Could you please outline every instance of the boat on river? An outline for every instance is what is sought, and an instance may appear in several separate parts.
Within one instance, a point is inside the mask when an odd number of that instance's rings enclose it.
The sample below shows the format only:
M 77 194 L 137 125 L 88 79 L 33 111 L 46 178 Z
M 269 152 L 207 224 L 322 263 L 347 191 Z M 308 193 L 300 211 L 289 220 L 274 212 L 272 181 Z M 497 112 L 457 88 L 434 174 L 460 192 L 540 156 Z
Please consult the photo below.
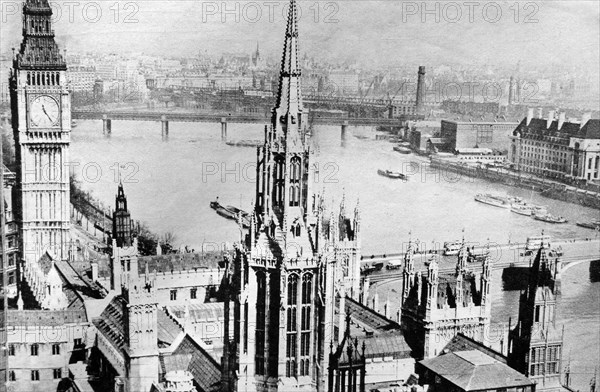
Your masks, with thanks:
M 407 179 L 407 176 L 399 172 L 397 172 L 389 170 L 385 170 L 379 169 L 378 172 L 379 175 L 393 179 Z
M 554 216 L 550 214 L 534 214 L 534 219 L 545 222 L 549 223 L 558 224 L 567 223 L 566 219 L 560 216 Z
M 577 222 L 576 225 L 582 227 L 594 230 L 596 230 L 600 231 L 600 220 L 593 220 L 595 221 L 581 222 Z
M 225 144 L 236 147 L 255 147 L 259 146 L 263 144 L 263 141 L 259 140 L 247 139 L 243 139 L 245 140 L 231 141 L 227 141 Z
M 526 216 L 531 216 L 533 213 L 533 209 L 529 205 L 518 203 L 514 203 L 512 204 L 511 205 L 511 212 Z
M 511 207 L 511 205 L 507 199 L 500 196 L 489 194 L 477 194 L 475 197 L 475 201 L 494 206 L 507 209 Z
M 410 148 L 402 146 L 395 146 L 394 145 L 393 150 L 402 154 L 409 154 L 413 151 Z

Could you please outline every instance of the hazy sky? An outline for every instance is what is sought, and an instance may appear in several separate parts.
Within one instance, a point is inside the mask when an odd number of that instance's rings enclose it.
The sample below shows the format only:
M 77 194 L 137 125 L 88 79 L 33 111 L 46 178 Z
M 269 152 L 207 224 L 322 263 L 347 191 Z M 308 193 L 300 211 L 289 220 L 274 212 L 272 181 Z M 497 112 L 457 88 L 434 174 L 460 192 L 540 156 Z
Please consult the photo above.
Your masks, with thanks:
M 481 1 L 436 2 L 432 1 L 300 1 L 302 16 L 300 22 L 301 50 L 317 58 L 338 61 L 355 59 L 364 64 L 390 65 L 400 62 L 431 64 L 436 63 L 490 63 L 536 65 L 544 66 L 555 63 L 584 65 L 595 72 L 600 65 L 600 1 L 584 1 L 493 2 Z M 95 50 L 106 52 L 132 51 L 176 56 L 192 55 L 204 50 L 212 54 L 222 52 L 248 52 L 259 40 L 262 53 L 275 56 L 280 52 L 285 24 L 284 12 L 288 2 L 268 1 L 197 1 L 163 0 L 125 1 L 100 0 L 96 1 L 58 1 L 53 4 L 56 20 L 54 26 L 60 46 L 74 51 Z M 21 31 L 20 2 L 0 0 L 2 5 L 1 44 L 3 53 L 20 42 Z

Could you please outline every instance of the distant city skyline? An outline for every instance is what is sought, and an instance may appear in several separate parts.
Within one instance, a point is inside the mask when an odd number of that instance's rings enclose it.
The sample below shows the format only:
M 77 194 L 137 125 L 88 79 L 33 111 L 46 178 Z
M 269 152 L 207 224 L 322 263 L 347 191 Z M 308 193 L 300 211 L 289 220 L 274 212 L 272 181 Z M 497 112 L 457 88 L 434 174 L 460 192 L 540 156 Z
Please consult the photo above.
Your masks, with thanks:
M 422 2 L 356 1 L 333 2 L 329 1 L 301 2 L 302 16 L 300 20 L 302 39 L 300 51 L 320 61 L 338 62 L 355 61 L 362 66 L 383 67 L 416 62 L 429 65 L 438 63 L 467 65 L 482 64 L 531 67 L 537 65 L 560 64 L 567 67 L 588 68 L 590 72 L 596 72 L 600 64 L 600 3 L 595 1 L 551 2 L 429 2 L 424 6 Z M 179 1 L 159 2 L 146 0 L 134 2 L 51 2 L 55 11 L 54 29 L 60 46 L 74 52 L 94 51 L 119 53 L 136 52 L 173 57 L 194 56 L 201 52 L 215 55 L 225 52 L 247 52 L 259 42 L 262 54 L 273 58 L 281 49 L 279 43 L 272 40 L 283 28 L 286 2 L 209 2 Z M 21 40 L 20 2 L 2 2 L 2 46 L 4 55 Z

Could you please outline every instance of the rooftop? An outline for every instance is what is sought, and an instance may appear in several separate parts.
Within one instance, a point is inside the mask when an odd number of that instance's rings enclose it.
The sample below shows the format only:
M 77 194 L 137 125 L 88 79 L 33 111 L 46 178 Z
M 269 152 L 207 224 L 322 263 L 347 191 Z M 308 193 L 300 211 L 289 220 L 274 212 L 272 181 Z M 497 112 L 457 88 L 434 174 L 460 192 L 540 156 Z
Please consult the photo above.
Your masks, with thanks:
M 146 264 L 148 264 L 148 270 L 150 273 L 155 272 L 187 271 L 197 269 L 215 269 L 219 268 L 219 264 L 223 261 L 223 256 L 221 252 L 206 252 L 202 253 L 179 253 L 162 255 L 146 256 L 139 257 L 138 262 L 138 271 L 140 275 L 145 273 Z
M 365 358 L 377 358 L 386 357 L 405 358 L 410 356 L 411 350 L 405 339 L 399 324 L 386 318 L 386 317 L 350 298 L 346 298 L 345 303 L 345 312 L 350 315 L 350 321 L 351 335 L 352 339 L 358 338 L 358 347 L 362 347 L 363 341 L 365 344 Z
M 529 386 L 534 385 L 534 382 L 507 365 L 493 358 L 478 350 L 467 350 L 447 353 L 434 358 L 424 360 L 419 362 L 419 364 L 433 373 L 443 378 L 464 391 L 472 391 Z

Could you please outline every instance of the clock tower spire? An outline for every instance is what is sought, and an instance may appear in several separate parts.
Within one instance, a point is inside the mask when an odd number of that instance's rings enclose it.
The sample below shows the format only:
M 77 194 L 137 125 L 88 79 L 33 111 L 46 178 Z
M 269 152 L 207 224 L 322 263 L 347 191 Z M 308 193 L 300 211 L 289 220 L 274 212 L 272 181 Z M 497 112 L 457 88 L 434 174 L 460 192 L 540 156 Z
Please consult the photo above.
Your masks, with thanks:
M 20 249 L 24 263 L 36 263 L 43 254 L 49 253 L 56 259 L 64 259 L 67 255 L 70 219 L 69 174 L 68 168 L 71 120 L 70 98 L 66 82 L 66 63 L 56 43 L 52 26 L 52 10 L 47 0 L 26 0 L 23 6 L 23 38 L 19 50 L 14 59 L 9 81 L 10 87 L 12 120 L 17 163 L 15 198 L 15 216 L 20 232 Z

